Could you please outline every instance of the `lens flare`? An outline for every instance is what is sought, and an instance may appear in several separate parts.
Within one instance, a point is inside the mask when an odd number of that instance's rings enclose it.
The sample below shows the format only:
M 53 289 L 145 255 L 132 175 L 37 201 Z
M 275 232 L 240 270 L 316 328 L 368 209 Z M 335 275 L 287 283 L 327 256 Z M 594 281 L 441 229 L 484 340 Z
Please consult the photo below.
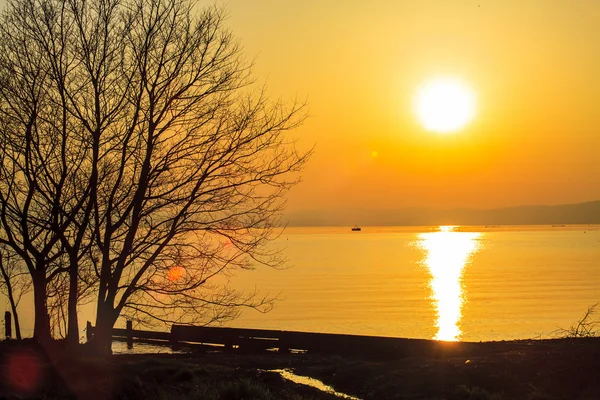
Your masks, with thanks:
M 32 351 L 24 351 L 18 350 L 8 354 L 4 360 L 2 360 L 4 365 L 3 372 L 5 384 L 18 394 L 28 397 L 35 393 L 45 379 L 44 373 L 43 362 L 40 356 L 36 353 Z

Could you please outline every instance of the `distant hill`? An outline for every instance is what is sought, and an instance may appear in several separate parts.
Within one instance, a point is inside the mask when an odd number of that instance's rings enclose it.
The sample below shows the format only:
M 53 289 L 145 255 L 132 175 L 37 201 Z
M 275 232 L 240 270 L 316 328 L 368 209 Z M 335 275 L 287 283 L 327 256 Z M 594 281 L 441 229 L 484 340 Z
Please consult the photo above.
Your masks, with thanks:
M 368 209 L 347 209 L 327 211 L 303 211 L 291 212 L 287 216 L 290 226 L 349 226 L 357 224 L 367 226 L 412 226 L 435 225 L 541 225 L 564 224 L 600 224 L 600 201 L 593 201 L 584 203 L 548 206 L 525 206 L 484 210 L 463 208 L 444 210 L 417 208 L 394 210 Z

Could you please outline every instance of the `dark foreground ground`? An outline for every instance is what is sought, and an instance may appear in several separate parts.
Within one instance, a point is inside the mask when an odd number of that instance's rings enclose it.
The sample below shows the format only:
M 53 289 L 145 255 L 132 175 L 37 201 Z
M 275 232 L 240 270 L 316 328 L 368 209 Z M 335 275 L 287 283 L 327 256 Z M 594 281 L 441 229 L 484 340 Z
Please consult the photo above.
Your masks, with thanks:
M 506 342 L 471 344 L 440 344 L 436 351 L 397 357 L 393 354 L 379 358 L 307 354 L 259 354 L 209 353 L 146 355 L 116 355 L 106 359 L 69 355 L 63 351 L 43 349 L 30 343 L 0 342 L 0 398 L 144 399 L 295 399 L 335 399 L 340 398 L 310 387 L 293 383 L 282 378 L 272 369 L 292 369 L 296 374 L 318 378 L 338 391 L 363 399 L 473 399 L 527 399 L 531 400 L 552 399 L 586 400 L 600 399 L 600 339 L 556 339 L 558 340 Z

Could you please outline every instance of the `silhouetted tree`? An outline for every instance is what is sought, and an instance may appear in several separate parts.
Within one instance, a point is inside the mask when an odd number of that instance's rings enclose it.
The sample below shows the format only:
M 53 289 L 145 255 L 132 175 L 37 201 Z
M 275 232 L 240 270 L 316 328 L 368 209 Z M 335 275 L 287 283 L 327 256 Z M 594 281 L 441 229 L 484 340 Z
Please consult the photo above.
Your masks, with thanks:
M 285 174 L 300 169 L 308 157 L 297 153 L 283 133 L 303 120 L 298 107 L 285 108 L 282 104 L 269 104 L 262 92 L 254 96 L 240 91 L 248 82 L 248 69 L 231 34 L 223 28 L 223 16 L 221 10 L 210 8 L 195 16 L 192 12 L 193 2 L 174 0 L 128 1 L 126 30 L 118 43 L 124 47 L 116 53 L 126 55 L 120 62 L 123 72 L 118 86 L 127 99 L 123 104 L 115 135 L 111 134 L 99 168 L 103 175 L 98 187 L 98 200 L 94 210 L 95 240 L 99 274 L 96 340 L 103 349 L 110 344 L 110 332 L 118 316 L 125 313 L 166 322 L 208 322 L 232 317 L 240 305 L 262 306 L 266 304 L 262 298 L 245 297 L 220 285 L 210 285 L 210 279 L 239 267 L 248 268 L 254 261 L 276 266 L 281 261 L 263 248 L 278 221 L 282 195 L 295 181 Z
M 95 343 L 105 351 L 110 349 L 110 331 L 120 314 L 146 321 L 205 323 L 235 317 L 239 306 L 269 307 L 269 299 L 228 289 L 223 279 L 237 268 L 250 268 L 257 264 L 277 266 L 283 261 L 264 245 L 275 236 L 283 203 L 282 195 L 297 181 L 296 174 L 308 159 L 309 153 L 299 153 L 285 132 L 303 122 L 302 105 L 268 101 L 263 91 L 252 92 L 249 67 L 231 33 L 223 27 L 223 11 L 213 7 L 195 13 L 195 3 L 187 0 L 66 0 L 11 0 L 3 17 L 0 63 L 3 68 L 0 90 L 2 128 L 7 132 L 8 150 L 3 152 L 2 176 L 11 178 L 0 189 L 4 234 L 0 240 L 21 256 L 32 274 L 35 295 L 44 293 L 44 303 L 36 301 L 36 328 L 41 307 L 45 309 L 48 283 L 62 273 L 69 273 L 68 336 L 75 335 L 77 302 L 81 289 L 93 285 L 97 294 Z
M 93 208 L 96 164 L 85 128 L 73 114 L 73 98 L 83 91 L 86 83 L 80 79 L 81 52 L 75 39 L 75 19 L 68 2 L 49 0 L 10 0 L 0 22 L 0 128 L 3 134 L 3 145 L 0 155 L 2 166 L 0 171 L 1 243 L 11 248 L 23 261 L 32 276 L 35 313 L 34 336 L 43 341 L 50 338 L 50 322 L 48 318 L 47 289 L 54 279 L 64 280 L 59 275 L 65 273 L 69 275 L 68 313 L 69 335 L 73 342 L 78 342 L 77 303 L 79 296 L 79 264 L 84 255 L 89 252 L 92 237 L 89 231 L 89 219 Z
M 54 260 L 61 256 L 57 245 L 60 238 L 52 233 L 53 204 L 61 198 L 57 193 L 52 193 L 52 198 L 47 197 L 45 184 L 52 181 L 59 169 L 60 152 L 56 152 L 56 123 L 51 93 L 52 80 L 44 51 L 38 41 L 32 39 L 36 33 L 37 14 L 32 16 L 24 3 L 3 14 L 0 30 L 0 127 L 2 134 L 0 183 L 1 221 L 0 242 L 10 248 L 23 261 L 32 277 L 35 311 L 34 335 L 43 341 L 50 338 L 49 324 L 46 307 L 46 285 L 57 273 L 52 267 Z

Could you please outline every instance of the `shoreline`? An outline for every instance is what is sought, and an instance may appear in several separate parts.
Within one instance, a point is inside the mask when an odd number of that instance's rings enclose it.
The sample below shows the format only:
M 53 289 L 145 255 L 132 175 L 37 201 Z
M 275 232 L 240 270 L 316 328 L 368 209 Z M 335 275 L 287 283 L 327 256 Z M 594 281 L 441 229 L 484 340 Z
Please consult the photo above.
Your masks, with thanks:
M 26 343 L 1 341 L 2 359 L 2 382 L 0 394 L 7 397 L 18 394 L 6 379 L 16 367 L 9 365 L 14 349 L 26 349 L 30 357 L 37 357 L 42 379 L 31 394 L 44 398 L 115 398 L 130 399 L 153 398 L 210 398 L 302 399 L 331 399 L 336 397 L 313 388 L 288 381 L 271 370 L 290 370 L 299 375 L 317 379 L 339 392 L 361 399 L 496 399 L 600 399 L 600 382 L 596 380 L 600 365 L 600 338 L 563 339 L 469 343 L 453 342 L 453 352 L 418 353 L 415 348 L 407 350 L 404 356 L 391 354 L 387 357 L 363 357 L 314 353 L 300 354 L 213 352 L 200 351 L 176 354 L 116 354 L 104 359 L 71 356 L 61 351 L 53 358 L 27 348 Z M 31 375 L 31 363 L 22 363 L 21 368 L 28 366 L 27 374 Z M 439 347 L 441 343 L 433 343 L 433 347 Z

